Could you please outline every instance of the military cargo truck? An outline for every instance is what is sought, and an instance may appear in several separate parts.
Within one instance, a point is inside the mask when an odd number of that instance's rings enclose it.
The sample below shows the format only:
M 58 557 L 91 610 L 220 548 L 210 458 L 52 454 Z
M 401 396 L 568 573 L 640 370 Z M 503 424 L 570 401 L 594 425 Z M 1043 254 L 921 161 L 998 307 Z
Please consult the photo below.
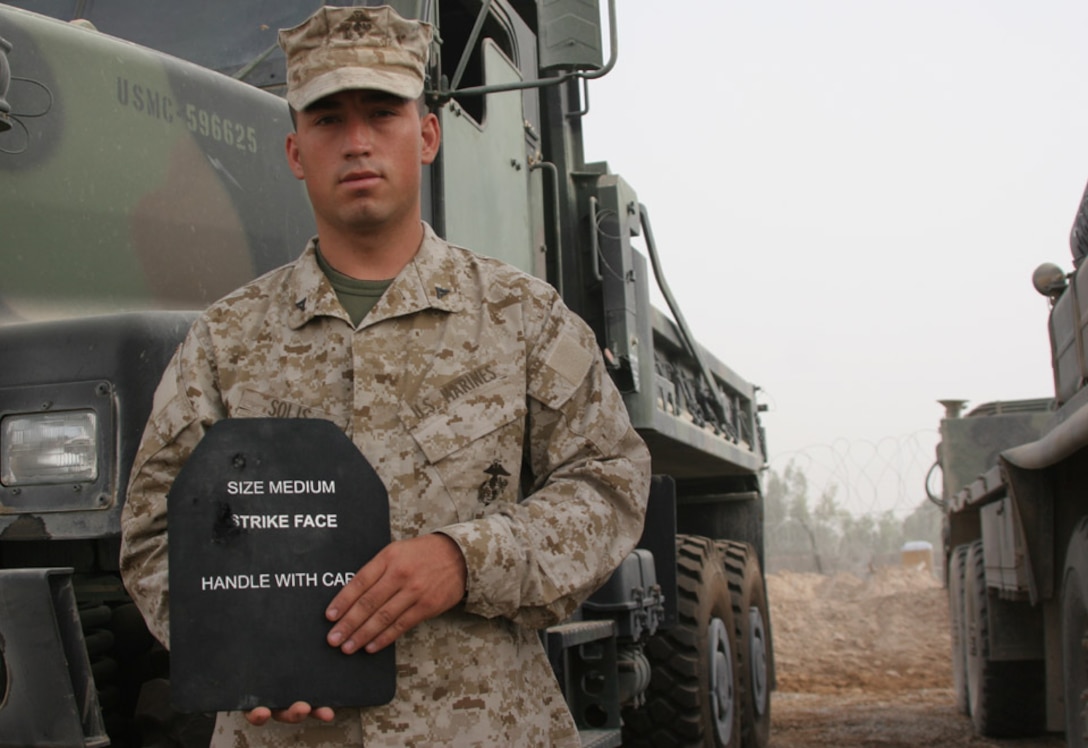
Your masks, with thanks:
M 1053 397 L 986 403 L 961 416 L 964 401 L 946 401 L 937 461 L 943 473 L 942 495 L 930 494 L 945 511 L 944 544 L 952 626 L 954 687 L 959 708 L 970 715 L 979 734 L 998 737 L 1064 731 L 1069 746 L 1083 747 L 1088 739 L 1088 469 L 1088 366 L 1085 301 L 1088 297 L 1088 193 L 1086 189 L 1071 232 L 1073 270 L 1068 273 L 1048 262 L 1036 269 L 1033 279 L 1036 290 L 1050 300 L 1049 322 L 1054 388 Z
M 287 170 L 282 145 L 291 125 L 283 92 L 284 61 L 276 45 L 276 29 L 297 25 L 319 5 L 295 0 L 166 3 L 114 0 L 109 3 L 26 2 L 0 5 L 0 357 L 0 745 L 129 746 L 206 743 L 207 717 L 175 713 L 169 702 L 169 654 L 147 631 L 118 578 L 119 519 L 132 459 L 163 367 L 200 309 L 247 280 L 295 258 L 315 229 L 303 189 Z M 402 15 L 422 18 L 437 28 L 427 96 L 444 130 L 440 156 L 423 178 L 424 217 L 443 237 L 508 261 L 549 281 L 592 327 L 633 420 L 652 450 L 655 475 L 645 533 L 639 548 L 574 617 L 541 635 L 586 745 L 767 745 L 774 670 L 763 566 L 761 471 L 767 455 L 754 386 L 693 339 L 662 277 L 648 211 L 632 187 L 603 163 L 584 160 L 581 128 L 591 83 L 614 66 L 619 48 L 615 9 L 584 0 L 403 0 L 392 3 Z M 672 315 L 652 307 L 648 290 L 655 277 Z

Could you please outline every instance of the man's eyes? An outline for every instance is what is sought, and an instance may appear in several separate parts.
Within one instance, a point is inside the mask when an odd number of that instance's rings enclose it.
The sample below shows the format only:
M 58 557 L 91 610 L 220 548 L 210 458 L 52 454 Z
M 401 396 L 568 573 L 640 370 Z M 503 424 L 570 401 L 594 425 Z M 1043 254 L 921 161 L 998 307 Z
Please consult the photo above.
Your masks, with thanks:
M 342 123 L 345 119 L 343 115 L 338 113 L 329 113 L 314 117 L 312 120 L 313 126 L 328 126 Z M 395 108 L 390 108 L 382 107 L 371 110 L 366 116 L 372 119 L 380 119 L 393 118 L 399 116 L 401 112 Z

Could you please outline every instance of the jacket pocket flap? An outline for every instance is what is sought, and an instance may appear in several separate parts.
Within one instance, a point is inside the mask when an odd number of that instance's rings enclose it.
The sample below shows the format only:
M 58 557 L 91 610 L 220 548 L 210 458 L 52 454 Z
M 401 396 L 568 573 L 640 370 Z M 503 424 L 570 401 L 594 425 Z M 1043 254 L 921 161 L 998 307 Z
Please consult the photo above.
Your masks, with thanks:
M 401 415 L 410 426 L 412 435 L 431 465 L 516 419 L 524 417 L 527 412 L 524 396 L 524 389 L 509 379 L 497 379 L 451 402 L 444 402 L 439 406 L 406 406 Z

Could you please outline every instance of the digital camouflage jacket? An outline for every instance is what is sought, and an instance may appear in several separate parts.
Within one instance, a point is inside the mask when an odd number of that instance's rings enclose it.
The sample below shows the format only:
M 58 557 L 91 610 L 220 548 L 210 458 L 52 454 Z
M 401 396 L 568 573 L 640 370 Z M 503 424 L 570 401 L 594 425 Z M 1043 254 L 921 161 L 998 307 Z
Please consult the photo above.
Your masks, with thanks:
M 567 309 L 550 285 L 494 260 L 448 245 L 427 228 L 419 251 L 355 330 L 315 260 L 314 241 L 294 264 L 275 270 L 216 303 L 195 323 L 164 374 L 132 473 L 123 519 L 122 575 L 154 635 L 166 644 L 169 637 L 167 567 L 166 494 L 184 461 L 210 425 L 221 418 L 300 415 L 336 422 L 370 461 L 388 490 L 393 539 L 440 530 L 460 545 L 469 570 L 464 603 L 402 636 L 397 643 L 397 697 L 387 706 L 338 711 L 335 723 L 251 727 L 240 713 L 220 713 L 212 745 L 578 745 L 578 736 L 535 630 L 567 618 L 635 546 L 641 532 L 649 483 L 650 455 L 631 424 L 587 325 Z

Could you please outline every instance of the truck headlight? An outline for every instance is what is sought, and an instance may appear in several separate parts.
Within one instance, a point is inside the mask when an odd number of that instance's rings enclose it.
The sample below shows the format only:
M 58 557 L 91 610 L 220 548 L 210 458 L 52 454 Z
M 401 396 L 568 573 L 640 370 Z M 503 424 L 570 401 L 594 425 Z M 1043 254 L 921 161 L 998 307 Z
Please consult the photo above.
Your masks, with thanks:
M 0 420 L 0 483 L 6 486 L 21 486 L 66 483 L 94 482 L 98 476 L 98 453 L 96 413 L 92 409 L 57 412 L 13 415 Z

